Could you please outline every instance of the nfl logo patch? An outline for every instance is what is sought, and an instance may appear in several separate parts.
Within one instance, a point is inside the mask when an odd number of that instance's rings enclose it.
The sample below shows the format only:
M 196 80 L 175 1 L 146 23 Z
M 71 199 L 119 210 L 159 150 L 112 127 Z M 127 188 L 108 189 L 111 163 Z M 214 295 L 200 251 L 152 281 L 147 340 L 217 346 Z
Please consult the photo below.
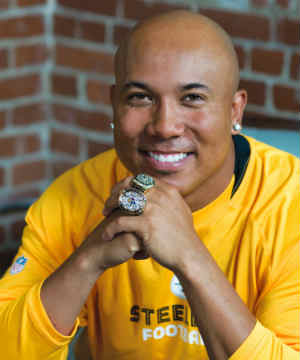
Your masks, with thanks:
M 18 258 L 17 258 L 13 264 L 10 271 L 11 274 L 16 274 L 21 272 L 24 268 L 28 260 L 28 259 L 23 256 L 22 256 Z

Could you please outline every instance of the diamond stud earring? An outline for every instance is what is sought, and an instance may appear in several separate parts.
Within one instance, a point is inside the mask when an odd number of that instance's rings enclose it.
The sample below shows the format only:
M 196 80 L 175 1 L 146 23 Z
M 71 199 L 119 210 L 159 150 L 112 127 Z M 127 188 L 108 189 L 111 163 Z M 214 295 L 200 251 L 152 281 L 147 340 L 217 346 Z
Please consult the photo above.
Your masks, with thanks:
M 110 126 L 112 130 L 114 129 L 114 125 L 111 121 L 110 123 Z
M 235 123 L 234 125 L 233 123 L 232 129 L 237 132 L 241 131 L 242 127 L 239 123 Z

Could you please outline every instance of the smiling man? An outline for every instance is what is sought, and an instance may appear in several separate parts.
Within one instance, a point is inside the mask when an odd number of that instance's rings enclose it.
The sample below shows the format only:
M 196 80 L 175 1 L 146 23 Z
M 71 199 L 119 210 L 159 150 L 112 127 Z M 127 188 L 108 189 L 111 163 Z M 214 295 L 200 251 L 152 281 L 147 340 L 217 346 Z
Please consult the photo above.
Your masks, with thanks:
M 83 358 L 101 359 L 218 359 L 297 360 L 299 347 L 299 161 L 293 156 L 239 134 L 247 93 L 238 88 L 239 74 L 236 55 L 228 35 L 215 23 L 203 16 L 185 11 L 176 11 L 151 18 L 136 26 L 118 50 L 115 61 L 116 83 L 111 90 L 115 148 L 79 165 L 56 180 L 28 212 L 22 245 L 14 263 L 0 282 L 0 341 L 7 359 L 66 359 L 69 344 L 80 326 L 88 328 L 84 333 L 85 347 L 80 349 Z
M 234 162 L 234 152 L 231 134 L 233 125 L 240 123 L 243 110 L 246 103 L 246 94 L 244 90 L 237 91 L 239 76 L 237 58 L 231 43 L 225 32 L 214 23 L 198 15 L 178 12 L 151 20 L 137 27 L 128 40 L 120 48 L 116 57 L 116 83 L 112 95 L 115 121 L 115 142 L 118 155 L 127 168 L 134 173 L 143 172 L 156 176 L 177 188 L 185 198 L 192 210 L 197 210 L 216 198 L 227 186 L 233 174 Z

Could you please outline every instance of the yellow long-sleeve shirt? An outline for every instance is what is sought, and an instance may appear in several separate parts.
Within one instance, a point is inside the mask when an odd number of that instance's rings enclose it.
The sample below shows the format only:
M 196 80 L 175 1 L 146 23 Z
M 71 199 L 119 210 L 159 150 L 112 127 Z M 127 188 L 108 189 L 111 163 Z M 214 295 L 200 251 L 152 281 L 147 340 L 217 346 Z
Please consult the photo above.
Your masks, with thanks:
M 68 346 L 79 326 L 88 326 L 90 346 L 94 359 L 118 359 L 127 360 L 142 359 L 207 359 L 206 350 L 179 282 L 172 272 L 150 259 L 139 261 L 132 260 L 108 270 L 99 278 L 91 292 L 70 336 L 64 336 L 54 329 L 40 301 L 40 289 L 43 282 L 81 243 L 101 221 L 103 204 L 114 184 L 129 175 L 116 156 L 115 151 L 111 150 L 85 162 L 71 170 L 55 181 L 30 209 L 26 217 L 27 225 L 24 231 L 22 244 L 14 262 L 0 282 L 0 346 L 3 359 L 61 360 L 66 358 Z M 232 198 L 233 179 L 225 191 L 214 201 L 204 208 L 193 213 L 195 229 L 226 276 L 257 320 L 257 324 L 249 336 L 230 359 L 285 360 L 299 359 L 299 224 L 299 164 L 297 158 L 249 138 L 251 153 L 246 172 L 240 185 Z

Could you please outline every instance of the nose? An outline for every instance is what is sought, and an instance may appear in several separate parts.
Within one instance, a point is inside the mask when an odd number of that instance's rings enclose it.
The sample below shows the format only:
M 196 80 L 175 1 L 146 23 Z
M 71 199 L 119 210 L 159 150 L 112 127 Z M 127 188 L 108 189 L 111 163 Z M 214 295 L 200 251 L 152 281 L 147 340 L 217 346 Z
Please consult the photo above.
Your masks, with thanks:
M 176 105 L 166 101 L 162 101 L 157 105 L 153 111 L 151 120 L 147 126 L 147 130 L 149 135 L 159 137 L 163 139 L 167 139 L 169 138 L 181 136 L 184 132 L 184 128 L 185 128 L 182 116 L 180 116 L 180 111 L 178 110 Z

